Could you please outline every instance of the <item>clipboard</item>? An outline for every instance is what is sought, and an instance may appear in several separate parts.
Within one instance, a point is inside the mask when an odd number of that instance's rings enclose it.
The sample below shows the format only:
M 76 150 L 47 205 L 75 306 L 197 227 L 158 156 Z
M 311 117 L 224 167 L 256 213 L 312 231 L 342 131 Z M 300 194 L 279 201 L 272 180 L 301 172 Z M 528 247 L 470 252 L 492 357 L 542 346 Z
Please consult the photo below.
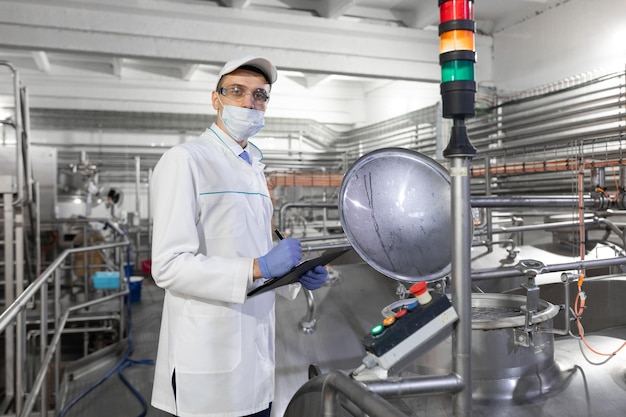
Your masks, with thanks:
M 273 278 L 261 285 L 249 291 L 246 296 L 250 297 L 274 289 L 278 287 L 297 282 L 302 274 L 320 265 L 325 265 L 349 251 L 351 248 L 341 248 L 343 249 L 330 250 L 318 257 L 302 262 L 284 275 L 279 277 Z

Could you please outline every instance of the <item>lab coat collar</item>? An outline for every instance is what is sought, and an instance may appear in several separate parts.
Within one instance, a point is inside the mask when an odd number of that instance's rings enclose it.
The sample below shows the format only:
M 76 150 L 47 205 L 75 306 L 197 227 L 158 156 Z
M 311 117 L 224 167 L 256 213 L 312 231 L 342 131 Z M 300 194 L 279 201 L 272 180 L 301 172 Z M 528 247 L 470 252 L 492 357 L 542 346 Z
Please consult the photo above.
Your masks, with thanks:
M 232 151 L 234 155 L 238 156 L 244 150 L 248 152 L 252 159 L 253 163 L 263 160 L 263 155 L 260 149 L 254 144 L 249 140 L 247 146 L 242 149 L 240 144 L 233 139 L 216 125 L 214 122 L 207 130 L 208 132 L 213 134 L 220 141 Z

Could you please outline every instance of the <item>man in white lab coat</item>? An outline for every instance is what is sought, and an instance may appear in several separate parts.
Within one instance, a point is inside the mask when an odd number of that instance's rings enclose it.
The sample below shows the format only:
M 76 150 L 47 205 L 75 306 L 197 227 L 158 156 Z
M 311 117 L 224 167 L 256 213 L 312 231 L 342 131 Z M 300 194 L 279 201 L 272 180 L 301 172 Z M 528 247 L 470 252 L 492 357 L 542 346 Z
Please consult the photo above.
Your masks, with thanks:
M 292 238 L 280 240 L 275 247 L 272 242 L 271 223 L 273 209 L 264 175 L 261 150 L 247 140 L 264 126 L 264 115 L 272 85 L 277 79 L 277 70 L 267 58 L 247 56 L 226 63 L 220 73 L 216 90 L 212 92 L 212 103 L 217 112 L 217 121 L 196 139 L 174 147 L 164 153 L 153 172 L 151 194 L 153 219 L 152 274 L 157 285 L 165 289 L 165 295 L 152 398 L 153 406 L 180 417 L 222 416 L 226 417 L 269 416 L 274 393 L 274 290 L 248 298 L 247 293 L 266 279 L 284 274 L 301 261 L 301 242 Z M 294 297 L 302 284 L 309 289 L 319 288 L 326 280 L 327 270 L 321 265 L 302 275 L 299 283 L 280 288 Z

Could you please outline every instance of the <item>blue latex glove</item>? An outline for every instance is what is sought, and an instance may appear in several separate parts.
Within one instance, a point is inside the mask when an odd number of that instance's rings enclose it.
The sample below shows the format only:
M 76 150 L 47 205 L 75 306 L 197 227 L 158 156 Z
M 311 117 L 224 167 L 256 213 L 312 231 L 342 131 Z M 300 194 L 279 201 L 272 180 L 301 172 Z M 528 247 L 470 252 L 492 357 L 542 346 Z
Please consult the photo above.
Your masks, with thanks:
M 299 281 L 306 289 L 311 290 L 315 290 L 321 287 L 326 281 L 328 274 L 327 270 L 323 265 L 319 265 L 314 268 L 308 271 L 300 276 Z
M 265 255 L 259 258 L 258 259 L 259 268 L 264 278 L 272 278 L 282 276 L 288 272 L 299 263 L 302 257 L 302 251 L 300 241 L 294 238 L 287 238 L 282 240 Z

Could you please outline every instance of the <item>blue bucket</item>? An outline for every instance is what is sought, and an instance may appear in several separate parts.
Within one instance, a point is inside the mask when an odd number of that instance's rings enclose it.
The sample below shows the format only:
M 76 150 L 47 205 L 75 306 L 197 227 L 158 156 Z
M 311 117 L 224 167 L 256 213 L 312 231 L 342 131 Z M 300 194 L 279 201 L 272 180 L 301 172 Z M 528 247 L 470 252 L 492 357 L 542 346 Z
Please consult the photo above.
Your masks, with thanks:
M 134 274 L 134 263 L 127 263 L 125 264 L 124 265 L 124 269 L 125 277 L 132 277 Z
M 139 276 L 131 276 L 129 279 L 129 291 L 130 299 L 131 303 L 139 302 L 141 299 L 141 293 L 143 277 Z

